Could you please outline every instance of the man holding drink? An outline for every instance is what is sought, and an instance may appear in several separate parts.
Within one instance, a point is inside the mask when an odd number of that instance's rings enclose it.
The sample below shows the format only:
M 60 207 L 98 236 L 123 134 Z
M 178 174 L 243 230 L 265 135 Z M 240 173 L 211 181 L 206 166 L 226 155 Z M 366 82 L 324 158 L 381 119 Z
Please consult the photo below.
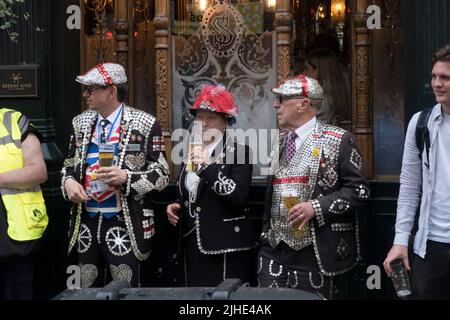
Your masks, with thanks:
M 286 209 L 288 211 L 288 215 L 289 215 L 295 211 L 290 210 L 299 203 L 299 196 L 297 190 L 294 188 L 283 188 L 281 191 L 281 199 L 282 204 Z M 307 224 L 300 228 L 300 224 L 297 223 L 292 225 L 295 235 L 300 236 L 309 232 L 309 227 Z
M 359 257 L 358 221 L 355 209 L 368 198 L 369 189 L 361 157 L 352 134 L 340 128 L 324 124 L 315 118 L 323 98 L 323 91 L 317 80 L 301 75 L 283 83 L 272 91 L 277 96 L 274 103 L 280 128 L 284 130 L 272 153 L 280 156 L 272 159 L 272 176 L 269 177 L 261 238 L 262 246 L 259 255 L 258 279 L 260 287 L 286 287 L 295 288 L 316 293 L 327 299 L 334 299 L 333 277 L 352 269 Z
M 258 242 L 258 230 L 249 213 L 247 202 L 251 184 L 253 167 L 251 161 L 249 146 L 240 144 L 227 132 L 227 128 L 235 123 L 239 113 L 233 94 L 220 85 L 202 85 L 194 103 L 189 110 L 195 117 L 191 135 L 190 151 L 186 166 L 182 167 L 181 172 L 177 180 L 177 202 L 168 205 L 166 210 L 168 221 L 179 228 L 179 261 L 181 281 L 185 286 L 196 287 L 212 287 L 218 285 L 227 278 L 238 278 L 244 283 L 255 283 L 255 259 Z
M 161 130 L 154 117 L 147 113 L 130 107 L 124 104 L 127 91 L 127 79 L 124 68 L 119 64 L 105 63 L 96 66 L 84 75 L 77 77 L 76 81 L 86 86 L 83 94 L 89 109 L 74 118 L 68 157 L 65 162 L 62 172 L 62 190 L 65 198 L 73 203 L 69 236 L 69 254 L 76 246 L 81 270 L 82 287 L 103 286 L 111 279 L 129 281 L 132 286 L 140 286 L 141 264 L 150 254 L 151 242 L 154 232 L 154 215 L 150 197 L 152 193 L 164 189 L 168 183 L 168 165 L 165 158 L 164 145 Z
M 450 44 L 447 44 L 432 54 L 431 86 L 437 103 L 434 107 L 416 113 L 409 122 L 405 139 L 395 228 L 395 236 L 392 247 L 388 253 L 383 265 L 388 275 L 392 277 L 399 297 L 406 293 L 401 284 L 406 281 L 396 281 L 396 279 L 408 279 L 406 270 L 411 270 L 412 297 L 416 299 L 431 300 L 450 300 L 450 196 L 448 190 L 448 184 L 450 177 L 450 168 L 448 164 L 450 153 Z M 408 250 L 410 244 L 414 255 L 409 257 Z M 397 260 L 401 260 L 404 265 L 400 268 Z M 418 228 L 413 235 L 414 226 L 417 222 Z

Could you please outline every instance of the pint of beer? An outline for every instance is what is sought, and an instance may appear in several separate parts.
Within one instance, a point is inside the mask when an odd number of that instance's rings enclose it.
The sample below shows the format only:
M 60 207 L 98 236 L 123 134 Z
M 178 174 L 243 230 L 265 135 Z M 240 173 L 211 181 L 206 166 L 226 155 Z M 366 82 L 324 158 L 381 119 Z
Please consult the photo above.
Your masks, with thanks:
M 189 147 L 189 153 L 196 147 L 202 146 L 203 145 L 203 141 L 202 122 L 200 121 L 194 121 L 194 122 L 191 133 L 191 139 Z M 194 163 L 193 159 L 188 159 L 186 166 L 186 171 L 191 172 L 196 172 L 198 169 L 198 163 Z
M 287 188 L 283 190 L 282 191 L 281 196 L 282 196 L 281 200 L 284 207 L 286 208 L 287 212 L 293 207 L 300 202 L 298 192 L 296 189 L 291 188 Z M 295 235 L 299 237 L 300 237 L 309 232 L 309 225 L 307 224 L 301 229 L 299 229 L 300 225 L 301 224 L 294 224 L 292 226 L 294 230 Z
M 198 164 L 193 161 L 192 159 L 188 159 L 186 166 L 186 171 L 189 172 L 196 172 L 198 169 Z M 191 152 L 194 148 L 198 146 L 197 144 L 191 143 L 189 147 L 189 152 Z
M 109 167 L 113 165 L 114 155 L 115 148 L 114 145 L 101 144 L 99 147 L 99 166 L 102 167 Z
M 288 211 L 294 206 L 299 203 L 299 200 L 297 190 L 293 189 L 284 189 L 286 190 L 282 190 L 282 202 L 285 207 L 286 207 L 287 211 Z

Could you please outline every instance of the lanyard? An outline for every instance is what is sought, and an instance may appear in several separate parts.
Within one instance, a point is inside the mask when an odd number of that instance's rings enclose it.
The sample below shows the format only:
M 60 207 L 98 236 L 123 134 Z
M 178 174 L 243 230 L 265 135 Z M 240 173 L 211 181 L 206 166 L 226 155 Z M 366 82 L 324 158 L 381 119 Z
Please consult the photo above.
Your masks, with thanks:
M 123 106 L 122 106 L 113 123 L 106 138 L 105 144 L 106 143 L 108 142 L 112 132 L 114 128 L 114 126 L 122 112 L 123 108 Z M 101 143 L 101 125 L 99 125 L 98 128 L 98 145 L 102 144 Z

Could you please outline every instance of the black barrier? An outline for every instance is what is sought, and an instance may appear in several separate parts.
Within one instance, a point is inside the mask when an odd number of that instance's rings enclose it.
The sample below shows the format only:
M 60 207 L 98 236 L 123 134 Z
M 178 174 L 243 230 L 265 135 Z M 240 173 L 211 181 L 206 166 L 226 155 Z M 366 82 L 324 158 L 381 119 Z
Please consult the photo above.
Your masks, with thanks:
M 99 291 L 96 295 L 96 300 L 119 300 L 119 295 L 122 290 L 130 287 L 130 283 L 127 281 L 122 281 L 124 280 L 120 281 L 112 281 L 106 286 Z
M 129 288 L 128 282 L 120 281 L 113 281 L 103 288 L 68 289 L 56 296 L 53 300 L 212 300 L 313 300 L 324 300 L 320 296 L 305 291 L 287 288 L 258 288 L 242 285 L 240 279 L 227 279 L 216 287 L 197 287 L 153 288 Z

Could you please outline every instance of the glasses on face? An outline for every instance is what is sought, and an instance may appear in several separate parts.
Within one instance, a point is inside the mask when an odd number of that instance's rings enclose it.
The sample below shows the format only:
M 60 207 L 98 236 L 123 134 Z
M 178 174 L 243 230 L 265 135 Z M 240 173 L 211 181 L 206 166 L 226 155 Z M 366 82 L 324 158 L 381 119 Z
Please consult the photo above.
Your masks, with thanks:
M 93 94 L 95 91 L 100 90 L 104 90 L 110 87 L 108 86 L 86 86 L 85 88 L 84 86 L 84 91 L 88 93 L 89 94 Z
M 295 99 L 303 99 L 303 97 L 299 96 L 292 96 L 288 97 L 284 96 L 285 97 L 281 96 L 278 96 L 277 98 L 280 105 L 290 100 Z

